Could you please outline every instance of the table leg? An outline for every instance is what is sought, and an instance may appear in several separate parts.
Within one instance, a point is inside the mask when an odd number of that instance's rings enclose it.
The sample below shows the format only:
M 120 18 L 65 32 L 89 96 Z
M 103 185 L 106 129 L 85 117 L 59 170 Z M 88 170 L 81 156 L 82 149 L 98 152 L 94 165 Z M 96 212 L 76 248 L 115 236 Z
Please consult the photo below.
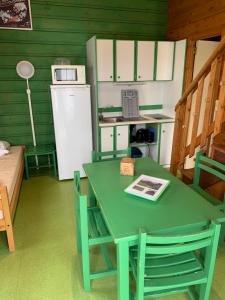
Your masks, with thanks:
M 117 259 L 118 279 L 118 300 L 129 300 L 129 249 L 128 242 L 126 241 L 120 241 L 117 245 Z

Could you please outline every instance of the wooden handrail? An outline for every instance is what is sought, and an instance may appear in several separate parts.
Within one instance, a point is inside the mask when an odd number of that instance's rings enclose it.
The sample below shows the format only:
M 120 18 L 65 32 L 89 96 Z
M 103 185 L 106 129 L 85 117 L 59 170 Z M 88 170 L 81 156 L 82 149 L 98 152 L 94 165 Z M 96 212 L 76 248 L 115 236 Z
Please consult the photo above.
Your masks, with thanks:
M 219 44 L 210 56 L 206 62 L 203 66 L 200 71 L 192 82 L 184 93 L 182 97 L 178 102 L 175 107 L 175 110 L 177 110 L 178 106 L 187 100 L 187 96 L 197 87 L 198 83 L 198 82 L 205 73 L 210 71 L 211 65 L 213 62 L 218 56 L 225 48 L 225 38 L 224 36 Z
M 175 108 L 176 112 L 174 133 L 170 172 L 171 171 L 175 176 L 178 168 L 183 169 L 186 156 L 192 157 L 195 153 L 197 147 L 203 148 L 204 146 L 209 151 L 211 139 L 214 135 L 220 133 L 225 120 L 225 35 L 219 44 L 210 56 L 197 75 L 187 88 Z M 208 74 L 210 74 L 209 78 L 206 84 L 207 90 L 207 97 L 204 96 L 204 103 L 202 98 L 205 81 Z M 200 117 L 202 106 L 203 108 L 201 119 L 201 127 L 199 127 Z M 193 115 L 193 119 L 190 119 L 191 115 Z M 200 128 L 201 132 L 198 132 Z

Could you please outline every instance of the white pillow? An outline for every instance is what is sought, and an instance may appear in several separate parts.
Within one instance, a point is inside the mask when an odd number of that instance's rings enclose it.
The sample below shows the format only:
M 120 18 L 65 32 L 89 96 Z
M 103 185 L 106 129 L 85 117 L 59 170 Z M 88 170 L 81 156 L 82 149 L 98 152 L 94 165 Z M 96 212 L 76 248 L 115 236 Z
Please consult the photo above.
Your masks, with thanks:
M 0 141 L 0 148 L 1 150 L 5 150 L 10 149 L 10 144 L 6 141 Z
M 0 149 L 0 157 L 4 155 L 9 153 L 9 150 Z

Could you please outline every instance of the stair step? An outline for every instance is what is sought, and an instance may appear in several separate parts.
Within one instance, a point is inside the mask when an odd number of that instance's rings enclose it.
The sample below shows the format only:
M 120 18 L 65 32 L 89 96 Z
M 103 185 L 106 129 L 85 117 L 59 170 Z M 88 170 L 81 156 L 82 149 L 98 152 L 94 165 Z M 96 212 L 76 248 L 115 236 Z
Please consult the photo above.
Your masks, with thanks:
M 181 169 L 180 171 L 182 175 L 182 181 L 186 184 L 192 184 L 193 182 L 194 172 L 194 168 L 190 168 L 192 169 Z
M 220 180 L 216 177 L 213 175 L 208 173 L 203 170 L 201 172 L 200 182 L 200 186 L 204 189 L 211 195 L 216 198 L 220 200 L 223 200 L 223 197 L 225 189 L 225 182 Z M 189 184 L 188 185 L 193 183 L 194 169 L 195 168 L 190 168 L 192 169 L 186 169 L 180 170 L 180 171 L 182 175 L 182 180 L 185 184 Z
M 225 133 L 221 133 L 219 134 L 218 134 L 214 137 L 213 141 L 213 145 L 214 144 L 217 146 L 222 147 L 220 148 L 225 148 Z
M 221 180 L 222 181 L 219 181 L 211 185 L 204 190 L 214 197 L 222 201 L 223 201 L 225 188 L 225 182 Z
M 225 164 L 225 134 L 218 134 L 214 139 L 214 143 L 212 145 L 212 153 L 211 155 L 213 159 L 223 164 Z

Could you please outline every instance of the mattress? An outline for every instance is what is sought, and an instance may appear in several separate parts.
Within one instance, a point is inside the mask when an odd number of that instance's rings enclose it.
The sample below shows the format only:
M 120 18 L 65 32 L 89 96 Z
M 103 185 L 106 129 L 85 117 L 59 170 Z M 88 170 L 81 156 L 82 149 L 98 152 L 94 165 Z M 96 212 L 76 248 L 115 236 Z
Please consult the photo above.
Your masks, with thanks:
M 11 202 L 16 182 L 20 168 L 21 164 L 21 160 L 23 160 L 23 150 L 22 146 L 12 146 L 9 153 L 5 155 L 0 157 L 0 184 L 5 185 L 7 188 L 9 203 Z M 4 218 L 2 217 L 2 211 L 0 211 L 0 219 Z

